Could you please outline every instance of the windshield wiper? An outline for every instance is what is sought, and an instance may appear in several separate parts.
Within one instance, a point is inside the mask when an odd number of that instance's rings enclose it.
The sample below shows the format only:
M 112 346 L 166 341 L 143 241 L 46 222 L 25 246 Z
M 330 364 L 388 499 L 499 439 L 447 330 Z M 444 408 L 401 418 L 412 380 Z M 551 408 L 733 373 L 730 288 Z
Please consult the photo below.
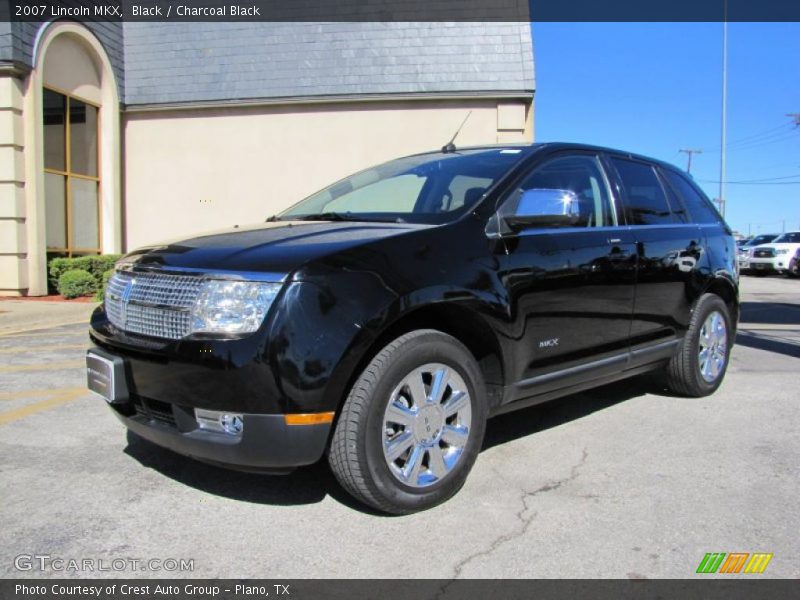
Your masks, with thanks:
M 335 212 L 323 212 L 321 213 L 312 214 L 296 217 L 297 220 L 316 221 L 368 221 L 368 219 L 347 213 Z

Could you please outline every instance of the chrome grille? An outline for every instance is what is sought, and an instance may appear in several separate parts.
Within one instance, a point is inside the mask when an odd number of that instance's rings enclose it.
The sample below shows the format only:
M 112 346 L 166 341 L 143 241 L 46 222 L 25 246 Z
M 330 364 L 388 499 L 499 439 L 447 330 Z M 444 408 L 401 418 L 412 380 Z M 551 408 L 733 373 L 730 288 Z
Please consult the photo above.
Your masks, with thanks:
M 756 248 L 753 253 L 753 257 L 764 258 L 771 258 L 776 256 L 774 248 Z
M 122 271 L 114 274 L 108 283 L 105 299 L 106 312 L 111 323 L 123 331 L 148 336 L 171 339 L 181 339 L 191 332 L 191 309 L 202 285 L 201 277 L 152 272 L 134 272 Z

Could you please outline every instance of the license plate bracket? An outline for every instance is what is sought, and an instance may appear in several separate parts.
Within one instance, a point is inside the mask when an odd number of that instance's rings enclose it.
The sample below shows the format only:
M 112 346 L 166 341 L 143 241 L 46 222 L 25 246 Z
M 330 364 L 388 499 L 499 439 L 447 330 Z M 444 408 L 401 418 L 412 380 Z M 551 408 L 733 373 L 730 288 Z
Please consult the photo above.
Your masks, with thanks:
M 122 403 L 130 400 L 125 375 L 125 365 L 123 359 L 98 349 L 87 350 L 86 358 L 87 372 L 87 385 L 89 390 L 101 396 L 109 403 Z

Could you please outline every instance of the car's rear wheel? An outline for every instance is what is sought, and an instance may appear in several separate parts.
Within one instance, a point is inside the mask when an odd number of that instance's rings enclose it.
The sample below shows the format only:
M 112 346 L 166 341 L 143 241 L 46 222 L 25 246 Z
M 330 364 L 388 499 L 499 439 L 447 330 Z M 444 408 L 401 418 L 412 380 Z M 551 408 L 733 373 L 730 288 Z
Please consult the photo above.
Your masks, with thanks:
M 677 353 L 667 366 L 666 371 L 668 387 L 675 393 L 692 397 L 699 397 L 711 394 L 720 386 L 727 369 L 733 334 L 728 307 L 720 297 L 714 294 L 704 294 L 696 303 L 688 330 Z
M 480 450 L 485 429 L 486 412 L 484 387 L 479 367 L 469 350 L 455 338 L 435 330 L 418 330 L 397 338 L 377 353 L 355 382 L 345 402 L 335 428 L 329 454 L 329 463 L 340 484 L 355 497 L 376 509 L 393 514 L 405 514 L 429 508 L 448 499 L 461 488 Z

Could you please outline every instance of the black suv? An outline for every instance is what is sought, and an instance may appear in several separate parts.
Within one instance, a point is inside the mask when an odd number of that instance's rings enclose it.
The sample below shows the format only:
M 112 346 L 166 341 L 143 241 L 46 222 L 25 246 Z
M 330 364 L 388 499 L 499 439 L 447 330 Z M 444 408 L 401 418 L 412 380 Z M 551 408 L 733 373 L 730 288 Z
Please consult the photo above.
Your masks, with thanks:
M 686 397 L 713 394 L 725 374 L 738 316 L 736 249 L 730 230 L 692 180 L 673 166 L 626 152 L 574 144 L 549 144 L 454 149 L 397 159 L 347 177 L 259 225 L 237 228 L 131 252 L 118 263 L 102 305 L 91 317 L 91 337 L 96 346 L 87 356 L 89 387 L 106 398 L 114 412 L 130 430 L 156 444 L 203 461 L 248 471 L 285 472 L 327 457 L 335 476 L 348 491 L 372 507 L 391 513 L 410 513 L 442 502 L 460 489 L 480 450 L 488 417 L 652 370 L 661 370 L 670 389 Z

